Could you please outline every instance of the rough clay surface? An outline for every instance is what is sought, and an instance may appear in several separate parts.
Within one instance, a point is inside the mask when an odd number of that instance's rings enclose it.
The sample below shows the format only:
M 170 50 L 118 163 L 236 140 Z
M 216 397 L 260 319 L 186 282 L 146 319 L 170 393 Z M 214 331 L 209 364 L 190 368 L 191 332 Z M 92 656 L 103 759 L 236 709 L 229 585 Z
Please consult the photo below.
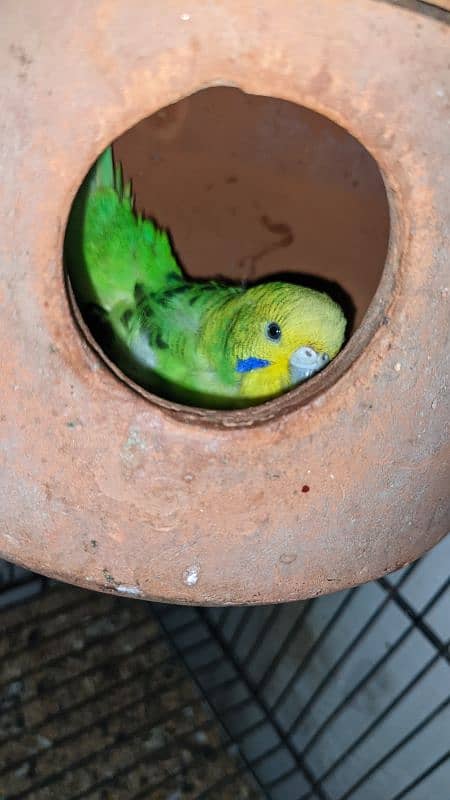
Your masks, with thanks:
M 414 559 L 438 541 L 448 529 L 447 371 L 449 314 L 448 238 L 450 221 L 449 28 L 434 18 L 368 0 L 309 0 L 283 3 L 197 2 L 190 8 L 178 0 L 161 3 L 74 0 L 71 14 L 48 0 L 20 4 L 3 3 L 0 57 L 2 124 L 0 146 L 2 216 L 0 222 L 0 323 L 2 396 L 0 414 L 0 551 L 4 557 L 50 575 L 104 591 L 190 603 L 266 603 L 321 594 L 374 578 Z M 239 86 L 247 92 L 284 98 L 321 112 L 351 131 L 375 157 L 383 172 L 391 206 L 391 240 L 385 274 L 364 320 L 348 348 L 328 371 L 288 401 L 254 413 L 259 425 L 245 428 L 248 417 L 229 417 L 220 425 L 194 415 L 190 423 L 174 409 L 155 406 L 118 381 L 81 338 L 70 313 L 62 276 L 61 247 L 71 199 L 89 165 L 107 143 L 147 115 L 203 87 L 220 83 Z

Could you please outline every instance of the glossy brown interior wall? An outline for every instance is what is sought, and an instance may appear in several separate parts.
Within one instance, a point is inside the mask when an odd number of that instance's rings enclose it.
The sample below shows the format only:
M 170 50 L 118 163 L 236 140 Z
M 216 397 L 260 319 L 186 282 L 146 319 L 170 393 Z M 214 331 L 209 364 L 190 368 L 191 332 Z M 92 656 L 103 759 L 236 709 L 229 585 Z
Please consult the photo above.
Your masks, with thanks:
M 138 207 L 171 231 L 177 251 L 187 271 L 194 276 L 224 276 L 237 280 L 283 271 L 306 272 L 338 283 L 349 293 L 357 309 L 355 323 L 359 324 L 378 286 L 387 251 L 389 231 L 389 211 L 384 185 L 377 165 L 365 148 L 342 128 L 325 117 L 303 107 L 279 99 L 249 95 L 230 87 L 213 87 L 197 93 L 149 117 L 122 135 L 115 145 L 115 155 L 123 164 L 126 177 L 132 178 Z

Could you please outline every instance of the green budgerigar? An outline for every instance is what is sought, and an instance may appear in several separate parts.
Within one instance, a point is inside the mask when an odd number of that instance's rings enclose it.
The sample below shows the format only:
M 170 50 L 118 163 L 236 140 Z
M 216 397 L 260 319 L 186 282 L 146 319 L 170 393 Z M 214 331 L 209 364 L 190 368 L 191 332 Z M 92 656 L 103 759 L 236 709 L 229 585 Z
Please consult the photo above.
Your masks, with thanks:
M 325 293 L 283 281 L 270 281 L 245 288 L 214 281 L 194 281 L 184 275 L 174 255 L 168 234 L 151 221 L 135 213 L 130 184 L 123 185 L 121 167 L 114 165 L 112 150 L 110 146 L 95 163 L 75 199 L 66 233 L 65 256 L 69 277 L 79 306 L 88 319 L 96 319 L 106 336 L 104 349 L 126 375 L 145 388 L 180 402 L 210 408 L 234 408 L 254 404 L 276 396 L 315 374 L 337 355 L 343 344 L 346 320 L 341 308 Z

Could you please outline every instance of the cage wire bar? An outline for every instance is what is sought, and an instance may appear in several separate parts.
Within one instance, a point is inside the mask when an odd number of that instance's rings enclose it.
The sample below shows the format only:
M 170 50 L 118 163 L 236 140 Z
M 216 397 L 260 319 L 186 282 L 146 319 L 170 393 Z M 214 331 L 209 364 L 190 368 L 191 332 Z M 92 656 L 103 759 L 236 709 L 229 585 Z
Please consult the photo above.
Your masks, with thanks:
M 224 798 L 264 798 L 287 800 L 450 800 L 450 540 L 449 536 L 421 560 L 379 581 L 313 600 L 276 606 L 213 608 L 177 606 L 130 601 L 57 584 L 5 563 L 1 565 L 0 613 L 2 617 L 0 696 L 0 796 L 5 800 L 63 798 L 68 800 Z

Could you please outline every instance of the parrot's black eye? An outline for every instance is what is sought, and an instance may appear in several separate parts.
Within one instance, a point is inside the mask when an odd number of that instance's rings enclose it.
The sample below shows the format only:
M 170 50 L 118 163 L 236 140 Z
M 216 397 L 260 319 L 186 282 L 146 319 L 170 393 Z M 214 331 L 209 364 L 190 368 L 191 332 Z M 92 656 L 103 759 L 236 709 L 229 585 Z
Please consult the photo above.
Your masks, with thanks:
M 276 342 L 280 340 L 281 336 L 281 329 L 279 325 L 275 322 L 271 322 L 267 324 L 266 330 L 266 334 L 268 338 L 272 341 Z

